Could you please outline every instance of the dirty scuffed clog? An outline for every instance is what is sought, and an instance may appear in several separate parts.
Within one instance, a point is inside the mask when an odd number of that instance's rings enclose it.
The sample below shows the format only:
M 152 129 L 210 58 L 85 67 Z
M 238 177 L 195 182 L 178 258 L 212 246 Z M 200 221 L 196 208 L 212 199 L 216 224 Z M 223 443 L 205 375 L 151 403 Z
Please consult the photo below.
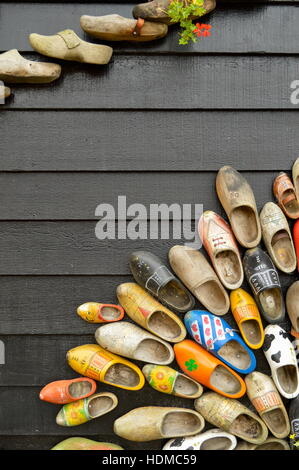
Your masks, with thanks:
M 55 381 L 48 384 L 42 389 L 39 395 L 39 398 L 44 401 L 57 404 L 65 404 L 73 402 L 77 400 L 85 398 L 95 393 L 96 389 L 96 382 L 88 378 L 83 377 L 75 379 Z
M 115 322 L 121 320 L 124 316 L 124 310 L 121 306 L 112 304 L 105 304 L 94 302 L 88 302 L 81 305 L 77 308 L 77 314 L 84 320 L 91 323 L 100 323 Z
M 189 340 L 185 340 L 174 346 L 176 360 L 179 366 L 182 370 L 186 374 L 203 385 L 227 397 L 234 398 L 240 398 L 245 394 L 246 390 L 245 384 L 242 378 L 238 376 L 235 372 L 217 358 L 208 352 L 202 347 L 193 341 Z
M 178 342 L 183 340 L 186 335 L 186 330 L 180 319 L 171 311 L 156 300 L 142 288 L 138 285 L 134 283 L 125 283 L 118 286 L 117 291 L 117 296 L 120 303 L 129 317 L 141 326 L 164 340 L 171 342 Z
M 185 312 L 194 306 L 194 300 L 192 296 L 177 278 L 176 278 L 159 258 L 151 253 L 144 251 L 136 251 L 131 254 L 130 259 L 130 268 L 135 280 L 140 286 L 148 291 L 152 295 L 158 298 L 159 301 L 167 306 L 180 312 Z
M 268 437 L 265 442 L 259 445 L 252 444 L 248 444 L 250 443 L 244 441 L 240 441 L 235 449 L 236 450 L 256 450 L 273 451 L 278 450 L 276 451 L 281 451 L 290 450 L 288 443 L 284 440 L 275 438 L 273 437 Z
M 245 290 L 240 288 L 231 292 L 230 296 L 231 306 L 231 311 L 238 326 L 241 334 L 246 344 L 252 349 L 257 349 L 261 348 L 264 340 L 264 331 L 259 311 L 255 301 Z
M 288 436 L 290 432 L 290 425 L 288 416 L 285 407 L 273 381 L 270 377 L 260 372 L 255 371 L 245 377 L 245 381 L 247 389 L 247 394 L 254 407 L 273 435 L 277 438 L 284 438 Z
M 144 442 L 158 439 L 193 435 L 199 433 L 204 427 L 205 423 L 203 418 L 200 414 L 193 410 L 185 408 L 149 406 L 134 409 L 117 419 L 114 423 L 114 432 L 119 436 L 128 440 L 139 442 Z
M 141 370 L 134 364 L 114 354 L 107 351 L 98 345 L 94 344 L 87 344 L 69 350 L 67 354 L 67 360 L 70 367 L 78 373 L 104 383 L 129 390 L 139 390 L 144 386 L 145 380 Z
M 299 203 L 296 194 L 295 189 L 291 180 L 287 174 L 282 171 L 275 179 L 273 185 L 273 193 L 277 200 L 279 205 L 284 212 L 286 216 L 292 219 L 297 219 L 299 216 Z
M 222 284 L 228 289 L 234 289 L 238 288 L 242 285 L 244 276 L 242 262 L 240 256 L 239 250 L 232 231 L 230 227 L 222 217 L 212 211 L 205 211 L 201 217 L 198 225 L 199 235 Z
M 133 359 L 163 365 L 170 364 L 174 359 L 174 353 L 172 348 L 169 344 L 139 327 L 129 322 L 122 321 L 120 322 L 105 325 L 97 329 L 95 335 L 96 340 L 100 346 L 116 354 Z
M 262 444 L 266 439 L 268 435 L 268 431 L 266 426 L 260 418 L 237 400 L 229 399 L 212 392 L 204 393 L 204 394 L 195 401 L 195 409 L 211 424 L 242 439 L 254 444 Z
M 287 312 L 292 324 L 293 330 L 297 333 L 299 333 L 299 281 L 295 281 L 289 288 L 286 295 L 286 302 Z
M 112 393 L 106 392 L 102 392 L 81 400 L 64 405 L 56 417 L 56 423 L 61 426 L 75 426 L 79 425 L 108 413 L 116 407 L 118 403 L 117 397 Z
M 299 376 L 295 350 L 291 342 L 288 338 L 288 334 L 279 325 L 268 325 L 265 330 L 265 339 L 263 347 L 263 350 L 271 370 L 273 380 L 281 395 L 289 399 L 296 397 L 299 393 Z
M 253 371 L 256 366 L 256 360 L 254 354 L 246 345 L 240 337 L 230 326 L 226 321 L 206 311 L 198 310 L 194 310 L 186 313 L 184 320 L 186 327 L 189 333 L 194 340 L 223 362 L 229 367 L 237 371 L 238 373 L 247 374 Z
M 202 253 L 187 246 L 180 246 L 178 245 L 171 248 L 169 252 L 169 260 L 172 268 L 177 275 L 198 300 L 210 311 L 217 315 L 223 315 L 227 313 L 229 309 L 229 298 L 226 292 L 218 278 L 215 272 Z
M 203 387 L 198 383 L 187 376 L 167 366 L 163 366 L 148 364 L 143 367 L 142 371 L 147 381 L 155 390 L 184 398 L 195 399 L 202 395 L 203 391 Z
M 232 450 L 237 446 L 237 441 L 235 436 L 219 429 L 215 428 L 199 434 L 189 437 L 176 438 L 169 441 L 164 445 L 163 450 Z
M 87 450 L 91 451 L 98 450 L 123 450 L 123 448 L 115 444 L 106 442 L 99 442 L 82 437 L 71 437 L 60 442 L 54 446 L 51 450 Z

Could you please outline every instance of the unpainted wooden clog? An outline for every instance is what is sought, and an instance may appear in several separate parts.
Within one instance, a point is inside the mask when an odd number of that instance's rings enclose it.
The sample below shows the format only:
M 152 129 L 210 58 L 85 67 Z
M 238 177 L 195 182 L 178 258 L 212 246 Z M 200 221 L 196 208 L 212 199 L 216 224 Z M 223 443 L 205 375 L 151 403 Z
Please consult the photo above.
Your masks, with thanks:
M 211 354 L 198 344 L 191 340 L 185 340 L 180 343 L 175 345 L 174 349 L 177 363 L 184 373 L 205 386 L 224 396 L 232 398 L 240 398 L 246 393 L 246 387 L 244 381 L 239 375 L 216 357 Z
M 299 200 L 299 158 L 297 158 L 293 165 L 292 170 L 292 177 L 295 190 L 296 194 L 297 200 Z
M 125 18 L 117 14 L 109 14 L 111 15 L 97 16 L 82 15 L 80 19 L 80 24 L 82 29 L 91 36 L 109 41 L 146 42 L 165 37 L 168 31 L 168 26 L 165 24 L 146 21 L 141 18 L 137 19 Z
M 263 240 L 268 252 L 277 268 L 286 273 L 291 273 L 296 269 L 297 261 L 293 242 L 288 222 L 280 207 L 272 202 L 268 202 L 264 206 L 260 214 L 261 225 L 262 229 Z
M 223 315 L 227 313 L 229 309 L 229 298 L 227 294 L 215 272 L 202 253 L 187 246 L 180 246 L 178 245 L 171 248 L 169 252 L 169 260 L 172 268 L 177 275 L 198 300 L 210 311 L 217 315 Z
M 240 173 L 230 166 L 223 166 L 218 172 L 216 180 L 216 188 L 219 199 L 226 213 L 235 236 L 240 244 L 246 248 L 251 248 L 255 247 L 260 243 L 261 237 L 261 228 L 254 195 L 252 190 L 246 179 Z
M 247 443 L 249 442 L 241 441 L 236 446 L 235 450 L 257 450 L 272 451 L 276 450 L 279 451 L 283 451 L 290 450 L 288 443 L 285 440 L 279 439 L 272 437 L 268 437 L 265 442 L 259 445 L 251 444 Z
M 115 444 L 106 442 L 99 442 L 82 437 L 71 437 L 60 442 L 54 446 L 51 450 L 87 450 L 91 451 L 98 450 L 123 450 L 123 448 Z
M 129 317 L 141 326 L 164 340 L 171 342 L 180 342 L 186 337 L 186 330 L 183 324 L 177 315 L 161 304 L 136 283 L 125 283 L 118 286 L 117 291 L 117 296 L 120 303 Z
M 78 373 L 85 376 L 110 385 L 129 390 L 139 390 L 144 386 L 145 380 L 141 370 L 134 364 L 121 357 L 107 351 L 100 346 L 95 344 L 87 344 L 69 350 L 67 354 L 67 360 L 70 367 Z
M 29 37 L 29 42 L 34 50 L 46 56 L 66 60 L 99 65 L 106 64 L 110 61 L 113 51 L 111 47 L 104 45 L 95 44 L 84 41 L 80 38 L 77 35 L 73 30 L 64 30 L 54 35 L 48 36 L 32 33 Z
M 288 289 L 286 296 L 286 304 L 287 312 L 292 324 L 293 330 L 297 333 L 299 333 L 299 281 L 295 281 Z
M 203 387 L 197 382 L 185 375 L 167 366 L 148 364 L 143 367 L 142 371 L 147 381 L 155 390 L 184 398 L 195 399 L 202 395 L 203 391 Z
M 61 426 L 75 426 L 79 425 L 108 413 L 114 409 L 118 404 L 118 399 L 113 393 L 105 392 L 98 393 L 86 398 L 64 405 L 56 417 L 56 423 Z
M 195 408 L 209 423 L 246 441 L 255 444 L 262 444 L 267 438 L 268 434 L 268 430 L 266 426 L 260 418 L 237 400 L 226 398 L 216 393 L 211 392 L 207 392 L 195 401 Z
M 256 371 L 246 376 L 245 381 L 247 389 L 247 394 L 254 407 L 273 435 L 277 438 L 281 439 L 287 437 L 290 432 L 290 425 L 288 415 L 284 405 L 276 387 L 272 379 L 268 376 L 260 372 Z
M 228 289 L 237 289 L 242 285 L 244 277 L 242 263 L 238 247 L 231 229 L 224 219 L 214 212 L 212 211 L 205 211 L 200 218 L 198 226 L 199 235 L 208 254 L 215 270 L 222 284 Z
M 52 82 L 60 77 L 61 71 L 61 66 L 57 64 L 33 61 L 28 60 L 21 56 L 15 48 L 4 53 L 0 54 L 0 80 L 10 83 L 31 83 L 40 84 Z
M 217 428 L 214 428 L 202 433 L 198 434 L 194 436 L 178 438 L 172 439 L 164 445 L 163 450 L 228 450 L 232 450 L 236 448 L 237 442 L 236 437 L 233 435 Z
M 158 439 L 193 435 L 199 433 L 204 427 L 205 423 L 203 418 L 200 414 L 193 410 L 185 408 L 149 406 L 134 409 L 117 419 L 114 423 L 114 432 L 119 436 L 126 439 L 137 442 L 144 442 Z
M 294 186 L 290 178 L 285 172 L 281 172 L 275 179 L 273 185 L 273 192 L 277 200 L 279 205 L 284 212 L 286 216 L 292 219 L 297 219 L 299 216 L 299 202 L 297 198 Z
M 296 397 L 299 393 L 299 376 L 298 367 L 295 350 L 291 342 L 288 337 L 288 335 L 279 325 L 268 325 L 265 330 L 265 342 L 264 340 L 263 350 L 271 370 L 273 380 L 280 394 L 289 399 Z
M 11 94 L 11 89 L 8 87 L 0 85 L 0 104 L 3 104 L 4 100 L 10 96 Z
M 103 323 L 120 321 L 124 316 L 124 310 L 121 306 L 112 304 L 104 304 L 96 302 L 88 302 L 81 305 L 77 308 L 77 313 L 81 318 L 90 323 Z
M 231 292 L 230 296 L 231 308 L 232 313 L 242 336 L 246 344 L 252 349 L 257 349 L 261 348 L 264 340 L 264 331 L 259 311 L 257 305 L 252 296 L 251 296 L 243 289 L 239 288 Z
M 172 347 L 166 342 L 135 325 L 129 322 L 121 321 L 122 322 L 113 323 L 105 325 L 97 329 L 95 335 L 96 340 L 101 347 L 114 353 L 122 356 L 141 361 L 164 365 L 169 364 L 174 360 L 174 353 Z
M 39 395 L 39 398 L 44 401 L 57 404 L 65 404 L 73 402 L 77 400 L 86 398 L 89 396 L 94 394 L 96 390 L 96 383 L 94 380 L 84 377 L 68 380 L 63 380 L 52 382 L 46 385 L 41 391 Z

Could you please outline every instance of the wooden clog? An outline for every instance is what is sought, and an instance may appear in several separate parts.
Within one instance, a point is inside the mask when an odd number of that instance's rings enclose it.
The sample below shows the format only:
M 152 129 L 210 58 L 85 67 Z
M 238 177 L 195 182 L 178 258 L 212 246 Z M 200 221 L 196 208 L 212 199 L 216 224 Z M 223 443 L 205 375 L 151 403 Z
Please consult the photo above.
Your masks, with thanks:
M 122 356 L 141 361 L 164 365 L 169 364 L 174 360 L 174 353 L 172 347 L 166 342 L 131 323 L 122 321 L 121 322 L 113 323 L 102 326 L 96 330 L 95 337 L 98 344 L 105 349 Z
M 117 419 L 114 423 L 114 432 L 119 436 L 126 439 L 137 442 L 144 442 L 164 438 L 187 436 L 193 435 L 199 433 L 204 427 L 205 423 L 201 415 L 193 410 L 185 408 L 149 406 L 134 409 Z
M 203 385 L 227 397 L 234 398 L 240 398 L 246 393 L 246 387 L 244 381 L 231 369 L 217 358 L 208 352 L 202 347 L 193 341 L 189 340 L 185 340 L 180 343 L 175 345 L 174 349 L 177 363 L 182 370 L 186 374 Z
M 252 290 L 260 312 L 268 323 L 277 323 L 283 321 L 285 314 L 285 307 L 279 277 L 276 269 L 271 259 L 266 252 L 265 252 L 258 247 L 246 251 L 243 260 L 244 270 L 246 278 Z
M 141 250 L 132 253 L 130 257 L 130 268 L 135 280 L 140 286 L 148 291 L 152 295 L 158 298 L 161 303 L 172 309 L 174 309 L 180 312 L 185 312 L 194 306 L 194 299 L 188 291 L 182 284 L 170 271 L 158 257 L 151 253 Z
M 204 394 L 195 401 L 195 408 L 208 422 L 217 427 L 251 443 L 256 444 L 262 444 L 267 439 L 268 433 L 267 427 L 259 417 L 238 401 L 236 400 L 223 397 L 216 393 L 210 392 Z
M 272 379 L 268 376 L 260 372 L 255 371 L 245 377 L 245 381 L 247 389 L 247 394 L 254 407 L 271 432 L 275 437 L 280 439 L 288 436 L 290 432 L 290 425 L 288 416 L 284 405 L 276 387 Z
M 56 423 L 61 426 L 75 426 L 79 425 L 108 413 L 114 409 L 118 404 L 118 399 L 113 393 L 105 392 L 101 392 L 93 395 L 87 398 L 71 403 L 64 405 L 56 417 Z
M 78 373 L 104 383 L 129 390 L 139 390 L 144 386 L 145 380 L 141 370 L 134 364 L 126 360 L 125 359 L 107 351 L 98 345 L 94 344 L 87 344 L 69 350 L 67 354 L 67 360 L 70 367 Z
M 81 450 L 79 451 L 86 450 L 92 451 L 97 450 L 123 450 L 123 448 L 115 444 L 106 442 L 99 442 L 85 438 L 81 437 L 71 437 L 60 442 L 54 446 L 51 450 Z
M 273 451 L 277 450 L 278 451 L 283 451 L 290 450 L 288 443 L 284 440 L 275 438 L 273 437 L 268 437 L 265 442 L 259 445 L 249 444 L 250 443 L 244 441 L 240 441 L 236 447 L 235 450 L 239 451 L 240 450 L 256 450 Z
M 90 323 L 103 323 L 120 321 L 124 316 L 124 310 L 121 306 L 112 304 L 104 304 L 96 302 L 88 302 L 81 305 L 77 308 L 77 314 L 84 320 Z
M 293 240 L 295 248 L 296 255 L 297 261 L 297 268 L 299 271 L 299 220 L 298 220 L 294 223 L 293 230 Z
M 203 391 L 203 387 L 198 383 L 187 376 L 167 366 L 163 366 L 148 364 L 143 367 L 142 371 L 149 385 L 156 390 L 161 392 L 185 398 L 194 399 L 202 395 Z
M 277 200 L 279 205 L 284 212 L 286 216 L 292 219 L 297 219 L 299 216 L 299 202 L 296 195 L 295 189 L 291 180 L 287 174 L 282 171 L 275 179 L 273 185 L 273 192 Z
M 224 166 L 218 172 L 216 180 L 216 188 L 219 199 L 228 217 L 235 236 L 240 244 L 246 248 L 252 248 L 258 245 L 261 239 L 261 228 L 254 195 L 250 186 L 244 177 L 240 173 L 230 166 Z
M 292 324 L 293 330 L 297 333 L 299 333 L 299 281 L 295 281 L 288 289 L 286 296 L 286 304 L 287 312 Z
M 0 104 L 4 104 L 4 100 L 10 96 L 11 94 L 11 89 L 8 87 L 1 85 L 0 86 Z
M 231 434 L 216 428 L 214 428 L 202 433 L 190 437 L 176 438 L 169 441 L 164 445 L 163 450 L 211 450 L 232 450 L 236 448 L 237 442 L 236 437 Z
M 228 289 L 234 289 L 238 288 L 242 285 L 244 277 L 242 263 L 240 256 L 239 250 L 232 231 L 230 227 L 225 221 L 225 220 L 213 211 L 205 211 L 201 217 L 198 225 L 199 235 L 208 254 L 215 270 L 222 284 Z
M 69 380 L 63 380 L 52 382 L 46 385 L 41 391 L 39 395 L 39 398 L 44 401 L 57 404 L 65 404 L 73 402 L 77 400 L 86 398 L 89 396 L 94 394 L 96 390 L 96 382 L 91 379 L 83 377 Z
M 261 348 L 264 340 L 264 331 L 259 311 L 257 305 L 252 296 L 251 296 L 243 289 L 239 288 L 231 292 L 230 296 L 231 308 L 232 313 L 242 336 L 246 344 L 252 349 L 257 349 Z
M 289 409 L 289 416 L 291 427 L 290 443 L 291 445 L 292 450 L 298 449 L 299 445 L 299 394 L 297 397 L 291 400 L 291 403 Z
M 298 201 L 299 199 L 299 158 L 297 158 L 293 165 L 292 170 L 292 177 L 296 195 Z
M 163 38 L 168 33 L 168 26 L 165 24 L 146 21 L 141 18 L 137 19 L 125 18 L 117 14 L 109 14 L 111 15 L 99 16 L 100 17 L 85 15 L 81 16 L 80 23 L 82 29 L 91 36 L 109 41 L 145 42 Z
M 117 295 L 119 302 L 125 310 L 128 316 L 134 321 L 147 330 L 165 340 L 171 342 L 180 342 L 186 337 L 186 330 L 183 324 L 177 315 L 176 315 L 157 301 L 138 285 L 134 283 L 125 283 L 118 286 L 117 291 Z
M 263 240 L 268 252 L 277 268 L 286 273 L 291 273 L 296 269 L 297 261 L 293 242 L 288 222 L 280 207 L 272 202 L 268 202 L 264 206 L 260 214 L 261 225 L 262 229 Z
M 202 253 L 187 246 L 173 246 L 169 252 L 169 260 L 172 268 L 177 275 L 198 300 L 210 311 L 217 315 L 223 315 L 227 313 L 229 309 L 229 298 L 225 290 L 219 280 L 215 272 Z

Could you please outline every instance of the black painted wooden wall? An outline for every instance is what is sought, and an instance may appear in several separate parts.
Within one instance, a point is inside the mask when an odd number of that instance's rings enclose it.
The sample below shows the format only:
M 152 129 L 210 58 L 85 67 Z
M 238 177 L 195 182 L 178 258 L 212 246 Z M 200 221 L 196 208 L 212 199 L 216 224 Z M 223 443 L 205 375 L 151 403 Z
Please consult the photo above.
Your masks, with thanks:
M 118 195 L 127 195 L 127 203 L 203 203 L 205 208 L 222 212 L 214 191 L 215 173 L 221 165 L 230 164 L 243 171 L 254 188 L 259 207 L 272 198 L 272 180 L 279 170 L 289 170 L 299 150 L 299 108 L 290 102 L 291 82 L 299 79 L 299 1 L 223 1 L 206 20 L 213 28 L 211 37 L 187 47 L 178 46 L 175 26 L 166 39 L 146 45 L 116 44 L 113 61 L 107 66 L 99 67 L 64 62 L 61 80 L 47 86 L 12 86 L 15 96 L 0 108 L 0 139 L 0 338 L 6 347 L 6 364 L 0 366 L 0 449 L 47 449 L 67 436 L 78 435 L 120 443 L 126 448 L 160 449 L 161 442 L 138 444 L 121 440 L 112 431 L 114 419 L 135 406 L 156 405 L 192 406 L 192 402 L 161 394 L 146 386 L 143 392 L 127 392 L 114 388 L 121 404 L 111 414 L 76 428 L 61 428 L 54 423 L 59 407 L 38 401 L 38 391 L 48 381 L 75 376 L 65 363 L 65 353 L 71 347 L 93 341 L 95 327 L 83 322 L 75 313 L 75 307 L 86 300 L 115 301 L 115 289 L 118 284 L 131 279 L 127 263 L 128 252 L 143 246 L 166 259 L 167 251 L 176 241 L 98 241 L 95 236 L 95 207 L 102 202 L 116 203 Z M 27 39 L 29 33 L 51 34 L 70 27 L 82 35 L 79 23 L 80 14 L 102 15 L 115 12 L 130 17 L 133 2 L 57 2 L 51 3 L 22 2 L 18 3 L 2 2 L 0 6 L 0 51 L 16 48 L 28 58 L 47 60 L 32 51 Z M 257 356 L 261 370 L 269 372 L 261 352 Z M 293 281 L 292 277 L 282 276 L 284 289 Z M 99 383 L 99 390 L 112 388 Z

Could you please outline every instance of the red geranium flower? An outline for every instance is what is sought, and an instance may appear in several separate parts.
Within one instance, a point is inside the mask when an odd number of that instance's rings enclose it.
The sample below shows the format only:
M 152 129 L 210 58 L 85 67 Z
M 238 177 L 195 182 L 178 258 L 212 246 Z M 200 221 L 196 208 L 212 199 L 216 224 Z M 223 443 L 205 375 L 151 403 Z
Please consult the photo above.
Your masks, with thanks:
M 193 31 L 198 37 L 202 37 L 200 36 L 206 37 L 211 36 L 211 32 L 210 31 L 212 27 L 212 26 L 208 24 L 204 24 L 196 23 L 196 27 Z

